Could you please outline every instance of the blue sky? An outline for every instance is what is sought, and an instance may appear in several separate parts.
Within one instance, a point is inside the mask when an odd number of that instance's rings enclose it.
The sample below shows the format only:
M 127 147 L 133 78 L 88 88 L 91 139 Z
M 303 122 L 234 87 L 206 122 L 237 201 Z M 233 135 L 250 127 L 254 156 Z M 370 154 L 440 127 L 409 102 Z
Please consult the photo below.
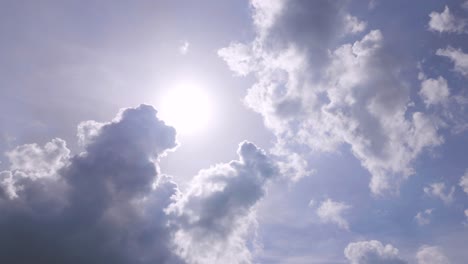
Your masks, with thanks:
M 296 0 L 188 1 L 44 1 L 3 1 L 0 10 L 0 153 L 0 246 L 0 262 L 27 263 L 39 259 L 44 263 L 208 263 L 403 263 L 430 264 L 463 263 L 467 259 L 468 215 L 468 90 L 468 1 L 385 1 L 381 0 L 317 1 Z

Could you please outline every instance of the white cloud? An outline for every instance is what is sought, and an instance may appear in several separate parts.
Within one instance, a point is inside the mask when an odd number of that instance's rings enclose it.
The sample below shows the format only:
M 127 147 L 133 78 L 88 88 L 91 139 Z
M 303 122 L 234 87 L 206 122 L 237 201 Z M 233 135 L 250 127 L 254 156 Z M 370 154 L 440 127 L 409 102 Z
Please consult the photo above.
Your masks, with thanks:
M 438 183 L 433 183 L 426 187 L 424 187 L 424 192 L 428 195 L 433 197 L 440 198 L 444 203 L 448 205 L 452 203 L 454 198 L 453 196 L 454 196 L 455 187 L 453 185 L 450 189 L 446 189 L 445 183 L 441 182 L 436 182 Z
M 326 223 L 330 223 L 337 224 L 340 228 L 344 229 L 349 230 L 349 225 L 347 221 L 343 216 L 346 211 L 352 207 L 342 202 L 336 202 L 328 199 L 323 201 L 317 209 L 317 214 L 322 221 Z
M 152 106 L 142 105 L 136 108 L 123 109 L 112 122 L 102 123 L 89 121 L 79 124 L 78 134 L 84 148 L 84 152 L 71 157 L 63 139 L 54 139 L 42 148 L 34 144 L 20 146 L 9 152 L 11 170 L 0 172 L 0 210 L 2 214 L 0 244 L 8 246 L 9 250 L 0 255 L 0 263 L 32 263 L 39 258 L 42 262 L 79 263 L 168 263 L 172 264 L 251 263 L 251 255 L 248 243 L 254 239 L 252 232 L 256 228 L 255 207 L 265 194 L 266 183 L 280 172 L 263 150 L 248 142 L 241 143 L 238 150 L 239 159 L 203 170 L 193 179 L 185 193 L 181 192 L 170 176 L 159 174 L 158 159 L 177 146 L 175 129 L 168 126 L 156 117 L 156 111 Z M 55 177 L 48 177 L 52 171 Z M 19 172 L 29 175 L 23 177 Z M 28 233 L 23 231 L 26 226 Z
M 366 29 L 367 25 L 367 23 L 363 21 L 361 21 L 356 17 L 349 15 L 348 14 L 345 18 L 346 22 L 345 26 L 346 30 L 346 32 L 353 33 L 353 34 L 362 32 Z
M 409 111 L 407 107 L 410 103 L 410 88 L 400 76 L 401 64 L 394 50 L 389 49 L 382 33 L 378 30 L 372 30 L 360 40 L 332 49 L 346 33 L 362 30 L 363 26 L 359 21 L 349 29 L 350 14 L 346 12 L 343 1 L 291 1 L 274 10 L 274 15 L 269 15 L 272 11 L 262 5 L 254 4 L 254 17 L 268 17 L 268 22 L 257 26 L 258 36 L 249 44 L 235 44 L 220 50 L 229 55 L 222 56 L 230 68 L 239 73 L 253 72 L 258 81 L 247 91 L 245 99 L 246 105 L 263 116 L 266 126 L 274 132 L 277 138 L 277 148 L 284 148 L 278 153 L 293 153 L 307 145 L 304 151 L 318 151 L 333 152 L 338 150 L 342 144 L 349 144 L 352 152 L 372 176 L 369 186 L 374 194 L 396 193 L 401 182 L 414 173 L 412 163 L 425 149 L 443 144 L 443 139 L 439 134 L 439 122 L 420 112 Z M 236 60 L 238 46 L 250 52 L 241 52 Z M 249 68 L 239 66 L 239 61 L 248 62 Z M 297 166 L 305 165 L 300 161 Z
M 445 6 L 444 11 L 440 13 L 434 12 L 430 13 L 429 29 L 433 31 L 441 32 L 456 33 L 466 33 L 468 30 L 468 24 L 466 19 L 459 18 L 453 15 L 448 7 L 449 6 Z
M 430 79 L 432 78 L 422 80 L 421 85 L 421 89 L 419 93 L 425 104 L 428 106 L 446 103 L 450 95 L 449 87 L 445 78 L 440 76 L 436 79 Z
M 431 216 L 434 209 L 427 209 L 421 212 L 418 212 L 415 217 L 414 217 L 418 224 L 421 226 L 429 224 L 431 220 L 430 221 L 430 216 Z
M 451 263 L 447 257 L 444 254 L 441 249 L 441 248 L 434 246 L 429 246 L 425 245 L 425 246 L 420 247 L 416 255 L 417 260 L 419 264 L 449 264 Z
M 175 235 L 175 241 L 178 253 L 189 263 L 251 263 L 251 256 L 246 241 L 255 221 L 255 213 L 254 208 L 257 202 L 264 196 L 267 180 L 277 174 L 277 170 L 264 152 L 251 143 L 243 142 L 239 147 L 238 154 L 240 159 L 226 164 L 221 164 L 199 172 L 191 182 L 188 189 L 169 210 L 177 218 L 177 224 L 180 228 Z
M 448 48 L 443 49 L 439 49 L 436 51 L 436 55 L 441 56 L 447 57 L 448 58 L 454 63 L 454 69 L 466 77 L 468 76 L 468 54 L 464 53 L 461 49 L 456 49 L 450 46 L 446 47 Z
M 464 192 L 468 194 L 468 168 L 465 172 L 465 173 L 460 179 L 460 180 L 459 184 L 461 188 L 462 188 Z
M 45 144 L 42 148 L 36 144 L 25 144 L 5 153 L 11 163 L 10 170 L 15 171 L 15 173 L 20 173 L 25 177 L 29 177 L 34 179 L 53 176 L 57 171 L 65 165 L 69 157 L 70 151 L 66 146 L 66 144 L 64 140 L 57 138 Z
M 345 248 L 344 253 L 346 257 L 351 264 L 403 264 L 408 263 L 399 257 L 399 250 L 390 244 L 384 245 L 379 241 L 371 240 L 367 241 L 355 242 L 351 243 Z
M 239 43 L 231 43 L 229 46 L 218 50 L 218 56 L 225 60 L 231 70 L 239 75 L 244 76 L 251 72 L 252 70 L 253 63 L 251 59 L 251 54 L 250 47 L 246 45 Z

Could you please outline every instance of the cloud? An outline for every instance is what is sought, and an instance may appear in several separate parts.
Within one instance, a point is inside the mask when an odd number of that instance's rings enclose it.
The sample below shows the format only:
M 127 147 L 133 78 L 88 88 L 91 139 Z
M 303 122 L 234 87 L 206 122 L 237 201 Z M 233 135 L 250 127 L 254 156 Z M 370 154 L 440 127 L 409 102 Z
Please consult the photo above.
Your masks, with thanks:
M 326 223 L 333 223 L 338 225 L 341 229 L 349 230 L 349 225 L 347 221 L 343 216 L 345 211 L 352 207 L 342 202 L 337 202 L 327 199 L 321 203 L 321 204 L 317 209 L 317 214 L 322 221 Z
M 346 257 L 351 264 L 403 264 L 408 263 L 399 257 L 399 250 L 390 244 L 384 245 L 379 241 L 371 240 L 367 241 L 355 242 L 351 243 L 345 248 L 344 253 Z
M 362 32 L 366 29 L 367 25 L 367 23 L 363 21 L 361 21 L 356 17 L 350 15 L 346 15 L 345 18 L 346 21 L 345 26 L 345 31 L 351 33 L 358 33 Z
M 465 173 L 460 179 L 459 186 L 460 184 L 460 186 L 467 195 L 468 193 L 468 168 L 465 172 Z
M 440 76 L 436 79 L 430 79 L 432 78 L 422 80 L 421 85 L 421 89 L 419 94 L 423 100 L 427 107 L 434 105 L 446 103 L 450 95 L 450 91 L 446 79 Z
M 441 182 L 436 182 L 438 183 L 433 183 L 428 186 L 424 187 L 424 192 L 428 195 L 432 197 L 440 198 L 446 205 L 448 205 L 452 203 L 454 198 L 453 195 L 454 195 L 455 187 L 453 186 L 449 189 L 451 190 L 446 189 L 445 183 Z
M 349 27 L 349 20 L 356 21 L 346 10 L 346 1 L 282 1 L 276 6 L 268 1 L 252 1 L 257 37 L 249 44 L 232 43 L 229 47 L 220 50 L 220 55 L 232 70 L 242 75 L 252 72 L 258 81 L 248 90 L 244 100 L 247 106 L 262 115 L 265 123 L 276 135 L 278 153 L 287 157 L 301 149 L 305 156 L 308 151 L 335 152 L 344 144 L 348 144 L 353 154 L 372 175 L 370 189 L 374 194 L 396 193 L 401 182 L 414 173 L 412 163 L 425 149 L 443 144 L 443 139 L 439 134 L 439 123 L 422 112 L 410 111 L 407 105 L 411 104 L 409 87 L 400 75 L 403 58 L 387 44 L 381 30 L 372 30 L 353 43 L 342 44 L 343 36 L 364 30 L 363 22 L 356 22 L 354 27 Z M 303 172 L 307 165 L 300 161 L 298 171 Z
M 232 43 L 228 46 L 217 51 L 218 56 L 224 59 L 228 65 L 231 71 L 236 73 L 241 76 L 245 76 L 252 71 L 252 64 L 251 60 L 250 47 L 241 43 Z
M 447 258 L 439 247 L 433 246 L 429 246 L 425 245 L 425 246 L 420 247 L 416 255 L 416 258 L 418 262 L 418 264 L 449 264 L 451 263 L 448 258 Z
M 434 209 L 427 209 L 421 212 L 418 212 L 414 218 L 420 226 L 426 225 L 430 223 L 430 216 L 431 216 Z
M 446 57 L 450 59 L 454 65 L 454 70 L 466 77 L 468 76 L 468 54 L 464 53 L 461 49 L 456 49 L 450 46 L 446 47 L 448 48 L 443 49 L 439 49 L 436 51 L 436 55 Z
M 430 30 L 442 33 L 444 32 L 451 33 L 457 33 L 459 34 L 468 32 L 468 23 L 465 19 L 459 18 L 453 15 L 450 10 L 448 6 L 445 6 L 444 11 L 440 13 L 435 12 L 431 12 L 429 15 L 430 19 L 429 24 L 429 28 Z
M 238 150 L 239 159 L 226 164 L 220 164 L 199 172 L 191 182 L 187 191 L 168 209 L 177 220 L 178 230 L 175 235 L 175 243 L 179 254 L 189 263 L 251 263 L 251 255 L 247 246 L 246 241 L 255 223 L 255 207 L 258 202 L 265 194 L 265 186 L 268 180 L 278 174 L 277 169 L 264 152 L 251 143 L 243 141 Z
M 182 193 L 171 177 L 160 173 L 158 165 L 159 159 L 177 146 L 175 129 L 158 119 L 156 110 L 152 106 L 141 105 L 136 108 L 123 109 L 112 122 L 104 123 L 85 121 L 78 126 L 78 137 L 85 151 L 72 157 L 63 140 L 54 139 L 43 147 L 33 144 L 20 146 L 7 153 L 11 163 L 10 170 L 0 172 L 0 226 L 2 251 L 0 257 L 1 263 L 32 263 L 39 260 L 43 263 L 99 263 L 108 262 L 124 264 L 131 263 L 181 263 L 251 263 L 251 255 L 248 243 L 255 238 L 250 234 L 256 228 L 255 206 L 265 194 L 266 185 L 269 179 L 278 175 L 279 170 L 265 152 L 249 142 L 241 143 L 238 150 L 239 160 L 217 165 L 202 171 L 191 181 L 186 192 Z
M 121 263 L 183 263 L 170 249 L 171 234 L 164 208 L 168 206 L 177 192 L 177 187 L 167 176 L 159 175 L 156 162 L 159 157 L 176 146 L 174 129 L 166 125 L 156 117 L 156 111 L 150 106 L 142 105 L 137 108 L 124 109 L 112 122 L 101 124 L 87 122 L 89 128 L 93 124 L 97 125 L 91 137 L 86 138 L 85 151 L 64 161 L 69 152 L 62 140 L 56 139 L 41 148 L 33 144 L 21 146 L 8 153 L 11 163 L 12 177 L 17 196 L 14 200 L 0 199 L 0 231 L 2 235 L 0 243 L 4 249 L 0 255 L 0 263 L 33 263 L 39 260 L 44 263 L 100 263 L 104 262 Z M 20 170 L 37 176 L 31 177 L 21 177 L 16 174 Z M 49 173 L 61 166 L 54 177 L 44 177 L 44 172 Z
M 24 177 L 28 177 L 34 179 L 53 176 L 56 172 L 58 170 L 64 166 L 68 160 L 70 151 L 66 146 L 66 142 L 61 139 L 57 138 L 45 144 L 42 148 L 36 144 L 28 144 L 19 146 L 8 152 L 6 152 L 6 156 L 11 164 L 10 169 L 14 171 L 16 174 L 20 174 Z

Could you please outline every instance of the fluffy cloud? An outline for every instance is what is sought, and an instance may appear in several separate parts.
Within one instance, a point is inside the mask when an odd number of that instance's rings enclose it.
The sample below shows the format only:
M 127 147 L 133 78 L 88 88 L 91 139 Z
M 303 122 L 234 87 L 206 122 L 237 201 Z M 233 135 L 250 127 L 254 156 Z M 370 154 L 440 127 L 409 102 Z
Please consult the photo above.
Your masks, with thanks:
M 447 205 L 452 203 L 454 198 L 453 196 L 454 194 L 455 188 L 453 185 L 450 189 L 446 189 L 445 183 L 441 182 L 436 182 L 438 183 L 433 183 L 428 186 L 424 187 L 424 191 L 428 196 L 439 198 Z
M 462 188 L 464 192 L 468 194 L 468 170 L 466 170 L 464 175 L 460 178 L 460 180 L 459 184 L 461 188 Z
M 456 33 L 466 33 L 468 30 L 468 23 L 465 19 L 459 18 L 453 15 L 450 10 L 448 6 L 445 6 L 444 11 L 440 13 L 433 12 L 429 14 L 430 19 L 429 24 L 429 29 L 433 31 L 441 32 Z
M 41 147 L 36 144 L 28 144 L 17 147 L 11 151 L 7 152 L 6 155 L 11 164 L 10 168 L 15 172 L 34 179 L 53 176 L 57 170 L 64 166 L 68 160 L 70 152 L 64 140 L 57 138 Z
M 430 216 L 432 215 L 433 209 L 427 209 L 421 212 L 418 212 L 415 217 L 414 217 L 417 223 L 421 226 L 426 225 L 430 223 Z
M 436 79 L 424 79 L 421 83 L 421 89 L 419 93 L 423 100 L 427 107 L 428 106 L 435 105 L 444 103 L 448 100 L 450 93 L 448 85 L 446 79 L 440 76 Z
M 0 257 L 2 263 L 85 263 L 186 263 L 250 263 L 250 254 L 247 245 L 250 231 L 254 228 L 256 203 L 264 196 L 266 182 L 279 172 L 264 152 L 251 143 L 245 142 L 239 146 L 239 160 L 221 164 L 200 172 L 194 179 L 184 195 L 170 177 L 159 173 L 158 159 L 176 147 L 175 130 L 157 118 L 155 108 L 143 104 L 136 108 L 123 109 L 111 123 L 100 123 L 90 121 L 80 124 L 78 134 L 80 140 L 84 147 L 84 152 L 71 157 L 63 139 L 54 139 L 42 148 L 33 144 L 18 147 L 7 153 L 11 163 L 10 170 L 0 172 L 0 226 L 2 251 Z
M 159 175 L 155 161 L 168 150 L 176 147 L 175 130 L 157 119 L 155 110 L 149 106 L 143 105 L 137 108 L 124 110 L 110 123 L 100 124 L 91 130 L 92 121 L 87 123 L 93 136 L 86 138 L 85 152 L 62 161 L 68 154 L 63 141 L 56 139 L 41 149 L 34 145 L 21 146 L 9 153 L 12 171 L 23 170 L 29 173 L 48 171 L 68 163 L 56 172 L 56 177 L 19 177 L 13 174 L 13 181 L 18 191 L 17 198 L 12 200 L 4 199 L 0 200 L 0 229 L 2 233 L 1 243 L 5 249 L 0 255 L 0 262 L 11 263 L 31 263 L 39 260 L 44 263 L 58 262 L 63 263 L 97 263 L 102 262 L 125 263 L 181 263 L 178 257 L 170 252 L 171 231 L 167 226 L 167 218 L 164 210 L 172 201 L 172 197 L 177 191 L 177 186 L 166 177 Z
M 258 0 L 252 2 L 257 36 L 250 44 L 232 44 L 228 47 L 220 50 L 219 55 L 226 61 L 230 68 L 240 74 L 254 73 L 258 81 L 248 90 L 245 102 L 249 107 L 263 116 L 265 123 L 276 135 L 284 156 L 297 152 L 300 146 L 307 146 L 309 151 L 335 151 L 343 144 L 349 144 L 353 153 L 373 176 L 369 186 L 374 194 L 397 192 L 398 185 L 407 177 L 414 173 L 412 163 L 424 149 L 442 144 L 443 140 L 438 131 L 439 124 L 423 113 L 409 111 L 410 89 L 400 76 L 402 70 L 398 55 L 388 46 L 382 33 L 378 30 L 372 30 L 355 43 L 341 44 L 343 36 L 365 30 L 362 21 L 349 28 L 349 20 L 356 21 L 346 10 L 346 1 L 282 1 L 278 4 Z M 248 70 L 237 65 L 248 62 Z M 242 52 L 226 52 L 241 48 Z
M 458 72 L 466 77 L 468 76 L 468 54 L 464 53 L 461 49 L 456 49 L 450 46 L 446 47 L 448 48 L 443 49 L 439 49 L 436 51 L 436 55 L 446 57 L 450 59 L 453 62 L 454 66 L 454 70 Z
M 374 240 L 369 241 L 364 241 L 351 243 L 345 248 L 344 253 L 347 258 L 351 264 L 403 264 L 408 262 L 402 260 L 399 256 L 398 249 L 394 247 L 390 244 L 384 246 L 381 242 Z
M 251 263 L 251 256 L 246 244 L 246 240 L 255 222 L 255 206 L 265 193 L 265 185 L 270 178 L 277 174 L 277 170 L 273 164 L 267 157 L 264 152 L 251 143 L 245 142 L 239 146 L 238 153 L 240 159 L 226 164 L 220 164 L 200 172 L 192 181 L 188 189 L 169 210 L 177 219 L 178 230 L 175 235 L 175 241 L 179 254 L 190 263 Z
M 337 202 L 327 199 L 321 203 L 321 204 L 317 209 L 317 214 L 322 221 L 326 223 L 332 223 L 336 224 L 341 228 L 349 230 L 349 225 L 347 221 L 343 216 L 345 211 L 351 208 L 350 206 L 346 204 L 341 202 Z
M 449 264 L 451 263 L 448 258 L 447 258 L 439 247 L 431 246 L 429 246 L 425 245 L 427 246 L 422 246 L 418 251 L 416 255 L 417 260 L 419 264 Z

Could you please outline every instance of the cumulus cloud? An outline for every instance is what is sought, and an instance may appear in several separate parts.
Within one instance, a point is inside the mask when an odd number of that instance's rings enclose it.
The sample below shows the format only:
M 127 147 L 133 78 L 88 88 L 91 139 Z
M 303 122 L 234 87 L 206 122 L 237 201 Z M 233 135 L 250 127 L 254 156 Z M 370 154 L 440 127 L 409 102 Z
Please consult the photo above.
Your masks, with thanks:
M 467 195 L 468 193 L 468 168 L 465 172 L 465 173 L 460 179 L 459 186 L 460 184 L 460 186 Z
M 231 43 L 229 46 L 218 50 L 217 54 L 227 62 L 228 66 L 231 70 L 239 75 L 244 76 L 251 72 L 253 70 L 252 67 L 250 49 L 248 46 L 241 43 Z
M 468 54 L 464 53 L 461 49 L 456 49 L 450 46 L 446 47 L 448 48 L 443 49 L 439 49 L 436 51 L 436 55 L 446 57 L 450 59 L 454 65 L 454 70 L 458 72 L 466 77 L 468 77 Z
M 419 94 L 423 100 L 427 107 L 434 105 L 446 103 L 450 95 L 449 86 L 448 88 L 447 80 L 440 76 L 436 79 L 429 78 L 422 80 L 421 84 L 421 88 Z
M 373 29 L 353 43 L 342 44 L 341 40 L 344 35 L 364 30 L 364 25 L 346 11 L 346 1 L 278 1 L 282 3 L 273 5 L 268 1 L 252 1 L 257 36 L 251 43 L 243 44 L 236 43 L 220 50 L 220 55 L 237 74 L 254 73 L 257 81 L 247 92 L 245 99 L 246 105 L 263 116 L 265 124 L 275 133 L 283 155 L 287 156 L 306 146 L 308 151 L 318 151 L 335 152 L 342 144 L 349 144 L 353 153 L 373 176 L 369 185 L 374 194 L 395 193 L 403 180 L 414 173 L 412 163 L 425 149 L 442 144 L 443 139 L 439 134 L 439 123 L 423 113 L 409 111 L 407 106 L 411 103 L 409 87 L 400 75 L 402 70 L 398 55 L 389 48 L 381 31 Z M 239 65 L 239 61 L 249 62 L 249 70 L 234 65 Z M 241 47 L 245 52 L 226 52 L 230 50 L 237 50 Z M 355 21 L 354 26 L 350 27 L 350 21 Z
M 446 257 L 441 249 L 441 248 L 434 246 L 429 246 L 425 245 L 425 246 L 420 247 L 416 255 L 417 260 L 419 264 L 449 264 L 451 263 L 447 257 Z
M 347 220 L 343 217 L 344 212 L 352 207 L 347 204 L 340 202 L 333 201 L 330 199 L 326 199 L 328 200 L 323 201 L 317 209 L 317 214 L 322 221 L 326 223 L 332 223 L 337 225 L 343 229 L 349 230 L 349 224 Z
M 28 144 L 19 146 L 8 152 L 6 154 L 10 163 L 10 169 L 16 173 L 21 174 L 25 177 L 33 178 L 34 179 L 53 176 L 57 170 L 64 166 L 68 160 L 70 151 L 66 146 L 66 142 L 61 139 L 57 138 L 46 144 L 42 147 L 36 144 Z
M 399 250 L 390 244 L 384 245 L 379 241 L 371 240 L 367 241 L 355 242 L 351 243 L 345 248 L 344 253 L 346 257 L 351 264 L 403 264 L 408 263 L 399 257 Z
M 167 126 L 156 117 L 156 111 L 150 106 L 143 105 L 137 108 L 124 110 L 110 123 L 100 124 L 88 122 L 86 131 L 94 131 L 91 137 L 86 137 L 85 151 L 64 161 L 69 152 L 62 140 L 54 140 L 42 149 L 33 144 L 19 147 L 8 153 L 10 159 L 14 185 L 17 191 L 17 196 L 15 200 L 0 199 L 0 206 L 2 213 L 0 217 L 1 243 L 5 249 L 0 255 L 0 262 L 9 263 L 32 263 L 38 260 L 44 263 L 58 262 L 63 263 L 97 263 L 102 262 L 125 263 L 181 263 L 178 257 L 170 252 L 171 231 L 167 226 L 167 219 L 164 209 L 172 202 L 172 197 L 177 191 L 177 186 L 169 179 L 159 174 L 155 161 L 168 150 L 176 146 L 174 129 Z M 61 166 L 54 177 L 18 177 L 15 171 L 20 170 L 37 175 L 56 169 Z M 92 124 L 96 124 L 96 128 L 91 128 Z
M 434 209 L 427 209 L 423 211 L 417 213 L 415 217 L 414 217 L 417 223 L 421 226 L 429 224 L 431 220 L 430 221 L 430 216 L 431 216 Z
M 264 152 L 251 143 L 243 142 L 238 149 L 239 159 L 226 164 L 221 164 L 200 172 L 190 184 L 186 193 L 182 193 L 170 176 L 160 174 L 158 166 L 159 158 L 177 146 L 175 130 L 158 119 L 154 108 L 147 105 L 122 110 L 114 120 L 108 123 L 84 122 L 79 125 L 78 136 L 84 148 L 82 153 L 71 157 L 63 139 L 54 139 L 43 147 L 33 144 L 20 146 L 7 153 L 11 163 L 10 170 L 0 172 L 0 226 L 2 251 L 0 257 L 2 263 L 89 263 L 190 263 L 250 263 L 251 256 L 247 245 L 255 222 L 255 206 L 265 193 L 265 185 L 270 178 L 278 174 L 278 170 Z
M 345 18 L 346 21 L 345 26 L 346 32 L 354 33 L 358 33 L 362 32 L 366 29 L 367 25 L 367 23 L 363 21 L 361 21 L 356 17 L 350 15 L 346 15 Z
M 251 233 L 255 220 L 255 206 L 265 193 L 265 185 L 270 178 L 277 174 L 277 169 L 262 150 L 258 149 L 254 144 L 247 142 L 242 142 L 238 150 L 239 159 L 226 164 L 220 164 L 202 171 L 192 180 L 188 189 L 169 210 L 177 219 L 178 230 L 175 235 L 175 241 L 178 252 L 189 263 L 251 263 L 251 256 L 245 241 Z
M 468 24 L 467 20 L 454 16 L 447 5 L 444 9 L 441 13 L 433 12 L 429 13 L 430 20 L 428 25 L 430 30 L 438 32 L 457 33 L 468 33 Z
M 439 198 L 447 205 L 451 204 L 453 202 L 454 196 L 455 187 L 453 185 L 450 189 L 446 188 L 446 187 L 445 183 L 441 182 L 435 182 L 437 183 L 433 183 L 428 186 L 424 187 L 424 191 L 428 196 Z

